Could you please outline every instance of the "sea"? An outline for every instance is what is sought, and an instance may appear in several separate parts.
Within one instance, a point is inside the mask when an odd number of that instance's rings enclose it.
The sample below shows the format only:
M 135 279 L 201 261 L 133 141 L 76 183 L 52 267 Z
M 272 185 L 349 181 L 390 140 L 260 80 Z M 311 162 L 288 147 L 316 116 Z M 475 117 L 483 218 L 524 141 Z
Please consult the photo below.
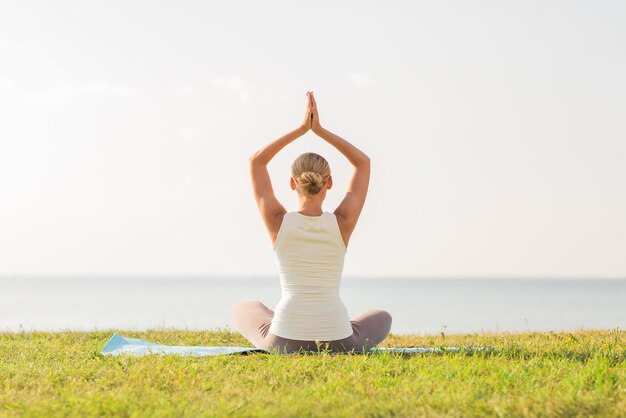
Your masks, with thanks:
M 393 316 L 391 333 L 425 335 L 440 334 L 496 332 L 565 331 L 626 328 L 626 279 L 598 279 L 440 278 L 416 278 L 344 277 L 339 291 L 351 318 L 369 309 L 384 309 Z M 278 277 L 156 276 L 67 276 L 5 276 L 0 278 L 0 331 L 83 331 L 167 329 L 210 330 L 235 330 L 231 314 L 232 305 L 239 300 L 259 300 L 273 310 L 279 300 L 281 291 Z

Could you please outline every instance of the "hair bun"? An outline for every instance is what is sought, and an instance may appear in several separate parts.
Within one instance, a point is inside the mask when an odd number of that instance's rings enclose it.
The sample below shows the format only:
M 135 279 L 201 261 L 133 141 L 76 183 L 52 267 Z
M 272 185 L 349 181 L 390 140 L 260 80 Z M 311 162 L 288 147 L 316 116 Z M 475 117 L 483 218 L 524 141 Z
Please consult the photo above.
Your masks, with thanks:
M 304 195 L 311 196 L 319 193 L 330 177 L 331 173 L 329 164 L 323 157 L 316 153 L 308 152 L 299 156 L 292 165 L 291 171 L 292 177 L 297 182 L 297 192 Z
M 323 177 L 318 173 L 309 171 L 301 173 L 299 183 L 302 188 L 307 191 L 308 194 L 312 195 L 316 194 L 320 191 L 323 186 Z

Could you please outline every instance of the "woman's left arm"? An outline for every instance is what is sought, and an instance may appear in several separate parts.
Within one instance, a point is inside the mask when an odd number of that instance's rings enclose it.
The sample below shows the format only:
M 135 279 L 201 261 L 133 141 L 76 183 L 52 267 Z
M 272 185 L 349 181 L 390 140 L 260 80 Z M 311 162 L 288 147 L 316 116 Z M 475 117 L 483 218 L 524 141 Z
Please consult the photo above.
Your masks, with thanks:
M 282 221 L 282 216 L 286 213 L 286 209 L 282 205 L 275 196 L 269 174 L 267 170 L 267 165 L 276 154 L 288 144 L 306 133 L 311 128 L 311 100 L 307 91 L 308 101 L 307 109 L 303 123 L 296 129 L 284 135 L 257 151 L 249 158 L 250 166 L 250 172 L 253 188 L 254 196 L 273 243 L 274 242 Z

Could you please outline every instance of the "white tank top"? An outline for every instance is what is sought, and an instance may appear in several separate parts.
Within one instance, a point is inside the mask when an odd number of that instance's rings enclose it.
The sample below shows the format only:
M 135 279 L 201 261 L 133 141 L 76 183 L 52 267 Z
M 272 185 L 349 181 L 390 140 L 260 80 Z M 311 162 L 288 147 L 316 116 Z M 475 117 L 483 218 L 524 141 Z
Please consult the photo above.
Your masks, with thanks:
M 318 340 L 323 341 L 337 340 L 349 337 L 353 332 L 348 313 L 339 293 L 346 249 L 336 217 L 333 213 L 325 212 L 320 216 L 310 216 L 294 212 L 289 212 L 284 215 L 274 246 L 274 251 L 279 271 L 281 286 L 281 298 L 275 309 L 269 332 L 281 337 L 290 339 L 312 341 Z

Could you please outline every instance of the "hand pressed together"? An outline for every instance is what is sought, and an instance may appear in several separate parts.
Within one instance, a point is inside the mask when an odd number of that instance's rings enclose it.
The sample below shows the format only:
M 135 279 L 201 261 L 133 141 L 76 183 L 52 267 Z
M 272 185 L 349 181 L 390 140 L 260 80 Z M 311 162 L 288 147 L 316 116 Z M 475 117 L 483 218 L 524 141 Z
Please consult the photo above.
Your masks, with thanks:
M 312 91 L 307 91 L 307 106 L 304 119 L 301 125 L 304 128 L 308 131 L 310 129 L 317 133 L 321 128 L 316 102 Z

